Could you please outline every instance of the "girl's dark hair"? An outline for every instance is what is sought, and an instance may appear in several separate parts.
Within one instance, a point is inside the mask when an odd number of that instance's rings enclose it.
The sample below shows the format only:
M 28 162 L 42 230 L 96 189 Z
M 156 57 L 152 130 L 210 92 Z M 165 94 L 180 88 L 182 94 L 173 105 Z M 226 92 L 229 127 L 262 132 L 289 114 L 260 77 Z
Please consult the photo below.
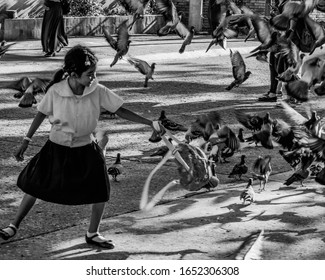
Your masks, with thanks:
M 59 82 L 67 76 L 74 72 L 79 76 L 97 63 L 98 59 L 92 51 L 88 47 L 80 45 L 76 45 L 67 52 L 64 59 L 64 64 L 63 68 L 58 70 L 54 75 L 52 80 L 47 87 L 46 91 L 54 84 Z

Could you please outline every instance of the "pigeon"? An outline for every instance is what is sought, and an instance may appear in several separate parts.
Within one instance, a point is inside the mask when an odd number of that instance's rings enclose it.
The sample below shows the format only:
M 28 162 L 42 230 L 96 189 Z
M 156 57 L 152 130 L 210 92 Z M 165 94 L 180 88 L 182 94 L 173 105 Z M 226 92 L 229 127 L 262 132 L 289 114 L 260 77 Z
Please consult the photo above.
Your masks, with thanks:
M 245 140 L 243 134 L 243 128 L 239 128 L 239 129 L 237 137 L 238 138 L 240 142 L 245 142 Z
M 122 5 L 129 14 L 133 14 L 133 20 L 131 24 L 129 25 L 129 29 L 132 29 L 133 26 L 136 21 L 143 18 L 144 11 L 149 1 L 150 0 L 118 0 L 119 4 Z
M 284 149 L 292 150 L 292 149 L 294 145 L 294 133 L 290 125 L 284 121 L 280 119 L 275 119 L 273 122 L 272 136 L 274 137 L 275 141 L 281 145 Z
M 118 153 L 116 159 L 115 163 L 108 168 L 108 174 L 112 176 L 112 177 L 115 182 L 119 182 L 117 180 L 117 176 L 123 173 L 123 167 L 121 163 L 121 158 L 120 153 Z
M 166 155 L 169 150 L 169 148 L 165 145 L 163 146 L 162 146 L 158 148 L 151 154 L 150 153 L 150 157 L 159 156 L 163 157 L 162 158 Z M 170 138 L 167 140 L 171 143 L 172 143 L 172 139 Z
M 117 52 L 114 58 L 114 59 L 110 65 L 110 67 L 112 67 L 117 63 L 118 59 L 122 59 L 123 56 L 128 52 L 131 41 L 129 38 L 130 36 L 128 32 L 128 28 L 126 22 L 129 20 L 125 20 L 119 25 L 117 33 L 117 40 L 114 39 L 108 32 L 106 28 L 103 28 L 104 35 L 107 41 L 113 49 Z
M 263 117 L 260 116 L 256 114 L 251 114 L 245 113 L 241 111 L 237 110 L 235 110 L 235 116 L 238 121 L 246 128 L 253 131 L 254 132 L 260 130 L 261 130 L 263 123 Z
M 165 19 L 166 25 L 162 27 L 157 31 L 157 35 L 160 36 L 165 36 L 169 34 L 170 32 L 175 30 L 178 24 L 182 25 L 180 21 L 180 17 L 177 11 L 176 7 L 172 1 L 173 0 L 156 0 L 155 3 L 156 3 L 156 7 L 159 13 L 163 15 L 164 19 Z
M 212 128 L 210 128 L 210 133 L 212 133 L 213 129 L 219 129 L 221 125 L 221 117 L 218 111 L 211 111 L 210 113 L 204 114 L 198 116 L 195 121 L 191 123 L 189 128 L 185 135 L 185 139 L 188 144 L 191 140 L 192 140 L 199 137 L 203 137 L 208 138 L 211 134 L 207 135 L 207 127 L 209 127 L 209 125 L 212 125 Z
M 20 98 L 22 95 L 22 98 L 19 103 L 18 106 L 22 108 L 25 108 L 33 106 L 32 105 L 37 103 L 35 96 L 38 92 L 42 92 L 45 93 L 49 84 L 50 84 L 50 80 L 46 79 L 34 78 L 28 86 L 26 90 L 17 94 L 15 94 L 14 98 Z M 26 84 L 22 83 L 22 86 L 25 88 Z
M 242 155 L 241 157 L 241 161 L 234 166 L 233 169 L 229 175 L 228 178 L 237 178 L 237 176 L 240 181 L 242 175 L 247 173 L 248 169 L 247 165 L 246 164 L 246 160 L 245 162 L 246 155 Z
M 259 180 L 260 181 L 260 185 L 259 192 L 264 191 L 270 175 L 272 171 L 271 164 L 271 156 L 268 155 L 264 157 L 259 156 L 255 161 L 253 165 L 253 168 L 254 172 L 252 173 L 253 177 L 254 178 Z
M 301 151 L 295 151 L 297 150 L 289 151 L 279 150 L 280 155 L 281 155 L 286 162 L 290 164 L 291 167 L 295 170 L 297 166 L 298 166 L 301 161 Z
M 15 44 L 15 42 L 13 43 L 6 44 L 8 43 L 4 40 L 0 43 L 0 60 L 4 55 L 9 49 L 9 48 Z
M 311 172 L 310 167 L 313 162 L 315 157 L 310 153 L 311 154 L 304 155 L 302 156 L 301 161 L 301 167 L 290 176 L 284 183 L 284 185 L 290 186 L 292 183 L 296 182 L 300 182 L 302 188 L 303 187 L 304 187 L 303 181 L 307 179 L 310 176 Z
M 259 142 L 265 148 L 269 149 L 273 149 L 274 145 L 273 144 L 272 138 L 273 122 L 270 117 L 270 113 L 269 115 L 268 111 L 263 119 L 263 124 L 260 131 L 253 133 L 252 137 L 247 138 L 246 141 L 251 141 L 255 142 L 256 146 Z
M 128 62 L 136 68 L 139 72 L 145 76 L 145 78 L 144 87 L 148 87 L 148 83 L 149 79 L 154 80 L 152 76 L 153 76 L 155 69 L 155 67 L 156 63 L 152 63 L 150 66 L 146 61 L 133 57 L 129 56 L 127 59 Z
M 246 71 L 246 65 L 241 55 L 238 51 L 235 51 L 234 54 L 230 48 L 230 57 L 231 59 L 233 76 L 235 80 L 227 87 L 226 86 L 226 90 L 230 90 L 234 87 L 236 86 L 237 87 L 245 81 L 246 81 L 251 74 L 251 71 Z
M 195 29 L 194 26 L 191 26 L 190 30 L 187 34 L 184 40 L 180 49 L 179 48 L 179 53 L 184 53 L 186 46 L 191 44 L 192 40 L 194 36 Z
M 161 122 L 162 126 L 166 128 L 167 130 L 176 131 L 184 131 L 184 132 L 188 130 L 186 127 L 171 120 L 166 117 L 166 115 L 165 110 L 162 110 L 160 116 L 158 120 Z
M 245 189 L 241 194 L 240 196 L 240 200 L 243 200 L 243 204 L 249 203 L 248 204 L 248 205 L 254 202 L 255 200 L 255 193 L 252 185 L 253 183 L 253 179 L 251 178 L 249 178 L 248 183 Z

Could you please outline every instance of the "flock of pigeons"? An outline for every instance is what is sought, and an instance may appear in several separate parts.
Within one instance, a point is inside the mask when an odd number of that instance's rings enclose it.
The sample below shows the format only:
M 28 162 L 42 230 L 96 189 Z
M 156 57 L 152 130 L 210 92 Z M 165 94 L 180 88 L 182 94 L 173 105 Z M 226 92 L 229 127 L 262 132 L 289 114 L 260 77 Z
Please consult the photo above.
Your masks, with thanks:
M 323 82 L 323 68 L 325 64 L 325 56 L 320 56 L 304 61 L 305 53 L 311 54 L 325 42 L 325 32 L 321 24 L 312 19 L 309 14 L 316 9 L 325 13 L 325 7 L 318 0 L 290 1 L 277 1 L 277 6 L 271 6 L 272 14 L 268 17 L 257 14 L 245 6 L 238 8 L 234 2 L 227 0 L 209 0 L 209 19 L 212 30 L 212 40 L 206 51 L 214 45 L 219 45 L 224 48 L 225 38 L 235 38 L 240 34 L 246 34 L 245 41 L 255 34 L 261 44 L 250 53 L 249 57 L 256 57 L 257 61 L 268 62 L 268 54 L 272 53 L 285 59 L 287 67 L 277 78 L 284 83 L 287 94 L 301 101 L 307 101 L 310 88 L 317 83 L 322 83 L 314 92 L 318 95 L 325 94 L 325 82 Z M 187 128 L 168 119 L 162 110 L 159 120 L 167 130 L 185 132 L 185 142 L 193 144 L 195 140 L 210 160 L 216 163 L 224 162 L 247 143 L 261 144 L 265 149 L 272 149 L 275 141 L 284 148 L 279 153 L 294 169 L 294 173 L 288 178 L 284 184 L 289 185 L 296 181 L 300 181 L 301 185 L 313 173 L 317 182 L 325 184 L 324 154 L 325 146 L 325 122 L 314 110 L 305 118 L 286 103 L 282 101 L 283 110 L 294 123 L 294 126 L 280 119 L 273 119 L 268 112 L 264 116 L 249 114 L 236 110 L 235 114 L 239 123 L 251 132 L 252 136 L 244 138 L 243 133 L 243 128 L 240 128 L 237 135 L 226 125 L 222 124 L 221 118 L 218 112 L 213 112 L 200 116 Z M 116 39 L 103 27 L 105 40 L 117 52 L 110 66 L 112 67 L 127 54 L 131 43 L 129 32 L 135 22 L 142 18 L 146 7 L 150 0 L 118 0 L 126 9 L 134 14 L 133 21 L 129 26 L 126 19 L 118 26 Z M 166 24 L 158 30 L 157 35 L 163 36 L 175 31 L 183 41 L 178 53 L 183 53 L 187 45 L 191 44 L 195 32 L 194 27 L 187 28 L 182 22 L 182 13 L 178 13 L 172 0 L 155 0 L 157 9 L 164 17 Z M 24 77 L 10 86 L 20 91 L 14 96 L 21 99 L 19 107 L 29 107 L 36 102 L 34 95 L 38 92 L 44 92 L 50 80 Z M 245 201 L 253 202 L 255 198 L 252 189 L 253 178 L 260 181 L 260 191 L 264 191 L 272 170 L 270 156 L 257 158 L 253 165 L 254 172 L 248 182 L 247 187 L 240 197 Z M 230 52 L 234 81 L 225 89 L 229 90 L 238 86 L 248 79 L 251 72 L 246 70 L 246 66 L 244 60 L 238 51 Z M 153 78 L 155 63 L 149 64 L 145 61 L 128 55 L 127 61 L 145 76 L 144 88 L 148 86 L 148 81 Z M 249 171 L 243 154 L 239 163 L 235 165 L 228 177 L 240 178 Z M 12 44 L 2 42 L 0 46 L 0 59 Z M 168 152 L 168 148 L 162 147 L 153 154 L 163 156 Z M 110 171 L 114 181 L 121 172 L 113 167 Z M 120 166 L 120 156 L 118 154 L 115 165 Z M 297 76 L 300 70 L 302 75 Z

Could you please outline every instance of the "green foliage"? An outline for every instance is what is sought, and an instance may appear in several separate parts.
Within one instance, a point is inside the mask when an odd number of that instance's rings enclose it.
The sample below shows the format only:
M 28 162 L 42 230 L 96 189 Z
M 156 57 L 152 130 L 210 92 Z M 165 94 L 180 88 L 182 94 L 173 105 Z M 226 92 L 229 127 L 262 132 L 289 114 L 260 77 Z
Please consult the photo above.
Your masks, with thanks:
M 104 15 L 102 16 L 117 15 L 128 15 L 128 13 L 122 5 L 117 1 L 111 5 L 107 7 L 103 8 L 104 0 L 69 0 L 70 2 L 71 10 L 69 16 L 73 17 L 92 16 L 97 16 Z M 150 0 L 145 11 L 145 14 L 158 14 L 156 7 L 155 0 Z
M 104 14 L 103 12 L 103 8 L 100 0 L 70 0 L 70 6 L 71 10 L 69 14 L 69 16 L 73 17 L 92 16 L 99 16 Z

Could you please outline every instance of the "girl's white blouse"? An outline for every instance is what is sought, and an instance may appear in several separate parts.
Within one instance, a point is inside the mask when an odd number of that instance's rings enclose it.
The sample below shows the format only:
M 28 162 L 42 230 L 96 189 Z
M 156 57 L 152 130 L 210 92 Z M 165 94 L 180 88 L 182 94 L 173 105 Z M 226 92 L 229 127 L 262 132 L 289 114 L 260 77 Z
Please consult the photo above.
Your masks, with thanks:
M 107 110 L 113 113 L 117 111 L 123 104 L 123 99 L 107 88 L 94 80 L 91 86 L 85 88 L 82 96 L 74 95 L 68 83 L 68 79 L 66 79 L 51 86 L 41 101 L 38 106 L 38 110 L 49 117 L 50 124 L 52 124 L 49 139 L 53 142 L 64 146 L 73 147 L 80 147 L 92 143 L 91 134 L 96 128 L 101 111 Z

